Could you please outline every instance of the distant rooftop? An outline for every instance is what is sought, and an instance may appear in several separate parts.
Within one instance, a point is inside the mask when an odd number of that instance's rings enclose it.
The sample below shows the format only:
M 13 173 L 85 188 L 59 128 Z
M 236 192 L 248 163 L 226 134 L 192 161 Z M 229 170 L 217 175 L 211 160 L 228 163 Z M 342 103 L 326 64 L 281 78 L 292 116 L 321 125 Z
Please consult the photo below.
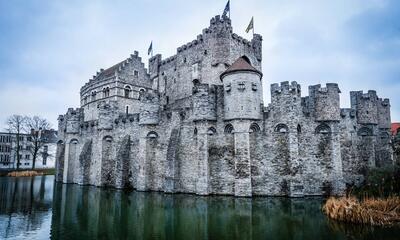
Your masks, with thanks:
M 400 130 L 400 122 L 396 123 L 392 123 L 391 126 L 391 131 L 392 135 L 396 135 Z

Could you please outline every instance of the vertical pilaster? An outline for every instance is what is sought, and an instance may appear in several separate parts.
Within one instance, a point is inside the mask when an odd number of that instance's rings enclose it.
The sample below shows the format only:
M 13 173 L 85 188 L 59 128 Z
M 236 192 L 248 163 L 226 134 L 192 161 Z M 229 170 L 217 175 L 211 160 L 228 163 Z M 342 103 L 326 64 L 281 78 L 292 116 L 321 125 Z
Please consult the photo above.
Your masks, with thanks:
M 290 166 L 290 170 L 292 177 L 290 183 L 290 193 L 289 193 L 291 197 L 300 197 L 304 196 L 304 188 L 302 174 L 302 167 L 301 160 L 299 157 L 299 150 L 298 135 L 297 131 L 296 131 L 291 129 L 296 129 L 298 127 L 292 126 L 290 131 L 289 131 L 288 135 L 289 141 L 289 146 Z
M 208 136 L 207 132 L 208 128 L 208 121 L 199 121 L 197 125 L 197 129 L 198 131 L 197 135 L 198 159 L 198 165 L 199 169 L 198 174 L 198 179 L 196 185 L 196 193 L 200 195 L 208 195 L 209 193 L 209 182 L 210 174 L 209 170 L 208 153 Z
M 343 176 L 343 170 L 341 152 L 340 140 L 339 123 L 334 122 L 331 127 L 332 131 L 332 151 L 333 171 L 332 178 L 333 190 L 333 194 L 337 195 L 341 195 L 344 193 L 345 189 L 344 181 Z
M 139 147 L 138 158 L 139 166 L 136 187 L 138 191 L 145 191 L 147 190 L 146 183 L 146 164 L 147 166 L 146 159 L 146 154 L 147 142 L 146 133 L 147 133 L 146 129 L 142 128 L 140 131 Z
M 65 151 L 64 164 L 63 175 L 62 182 L 64 183 L 68 183 L 68 172 L 72 170 L 70 169 L 69 168 L 69 155 L 70 155 L 69 153 L 70 143 L 65 143 Z
M 250 151 L 249 134 L 249 124 L 247 121 L 235 120 L 234 123 L 235 132 L 234 133 L 235 158 L 235 183 L 234 192 L 235 196 L 252 196 L 251 171 Z

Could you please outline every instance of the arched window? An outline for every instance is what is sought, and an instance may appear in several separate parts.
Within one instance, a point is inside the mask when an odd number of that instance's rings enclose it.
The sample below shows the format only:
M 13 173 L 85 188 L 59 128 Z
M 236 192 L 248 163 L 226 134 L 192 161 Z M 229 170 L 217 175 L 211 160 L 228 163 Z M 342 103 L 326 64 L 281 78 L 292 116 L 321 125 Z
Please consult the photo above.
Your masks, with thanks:
M 281 123 L 281 124 L 276 125 L 275 130 L 275 132 L 282 133 L 286 133 L 288 132 L 288 128 L 287 125 Z
M 380 137 L 382 140 L 386 140 L 390 138 L 389 134 L 385 132 L 381 132 Z
M 208 135 L 215 135 L 216 133 L 216 129 L 214 127 L 210 127 L 207 132 Z
M 128 116 L 129 113 L 129 106 L 126 106 L 125 111 Z
M 327 134 L 331 133 L 331 129 L 327 124 L 323 123 L 319 125 L 318 125 L 315 130 L 315 133 L 318 134 Z
M 110 93 L 110 88 L 109 87 L 105 87 L 104 89 L 103 87 L 103 97 L 109 97 Z
M 372 130 L 370 128 L 366 127 L 363 127 L 359 129 L 357 133 L 360 136 L 372 136 L 373 134 Z
M 152 138 L 150 139 L 158 138 L 158 134 L 156 132 L 152 131 L 147 134 L 147 138 Z
M 70 142 L 70 144 L 77 144 L 80 142 L 76 139 L 72 139 Z
M 252 133 L 260 132 L 261 130 L 258 124 L 257 123 L 253 123 L 250 125 L 249 132 Z
M 96 100 L 96 93 L 97 95 L 96 91 L 93 91 L 92 94 L 92 101 Z
M 110 136 L 105 136 L 103 139 L 103 141 L 110 142 L 112 142 L 113 138 Z
M 198 132 L 197 128 L 194 128 L 194 135 L 197 135 Z
M 124 96 L 127 98 L 131 97 L 130 96 L 131 87 L 127 85 L 126 87 L 125 85 L 124 92 Z
M 224 133 L 231 134 L 234 132 L 234 128 L 233 128 L 232 124 L 227 124 L 224 129 Z

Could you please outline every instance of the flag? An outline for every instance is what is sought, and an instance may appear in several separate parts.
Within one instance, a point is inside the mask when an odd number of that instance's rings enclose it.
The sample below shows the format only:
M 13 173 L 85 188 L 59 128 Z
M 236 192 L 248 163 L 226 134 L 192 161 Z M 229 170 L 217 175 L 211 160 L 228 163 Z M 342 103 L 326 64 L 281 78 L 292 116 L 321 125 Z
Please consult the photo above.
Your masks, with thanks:
M 152 54 L 153 49 L 152 48 L 152 41 L 148 49 L 148 54 L 149 56 L 151 52 Z
M 246 30 L 246 34 L 247 33 L 252 29 L 254 29 L 254 24 L 253 17 L 252 17 L 250 22 Z
M 222 17 L 226 17 L 227 13 L 230 12 L 230 0 L 228 0 L 228 1 L 223 12 Z

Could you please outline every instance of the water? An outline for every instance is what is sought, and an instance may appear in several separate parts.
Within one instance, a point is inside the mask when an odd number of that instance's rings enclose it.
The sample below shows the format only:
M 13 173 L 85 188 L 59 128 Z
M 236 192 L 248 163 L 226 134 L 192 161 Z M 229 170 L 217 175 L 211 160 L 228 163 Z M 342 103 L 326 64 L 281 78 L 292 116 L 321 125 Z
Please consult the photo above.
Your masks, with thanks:
M 384 228 L 375 228 L 341 224 L 327 219 L 321 212 L 322 198 L 291 199 L 287 198 L 237 198 L 221 196 L 205 197 L 181 194 L 173 195 L 158 193 L 129 192 L 73 185 L 54 184 L 54 176 L 28 178 L 0 178 L 0 239 L 163 239 L 328 239 L 400 239 L 400 227 Z

